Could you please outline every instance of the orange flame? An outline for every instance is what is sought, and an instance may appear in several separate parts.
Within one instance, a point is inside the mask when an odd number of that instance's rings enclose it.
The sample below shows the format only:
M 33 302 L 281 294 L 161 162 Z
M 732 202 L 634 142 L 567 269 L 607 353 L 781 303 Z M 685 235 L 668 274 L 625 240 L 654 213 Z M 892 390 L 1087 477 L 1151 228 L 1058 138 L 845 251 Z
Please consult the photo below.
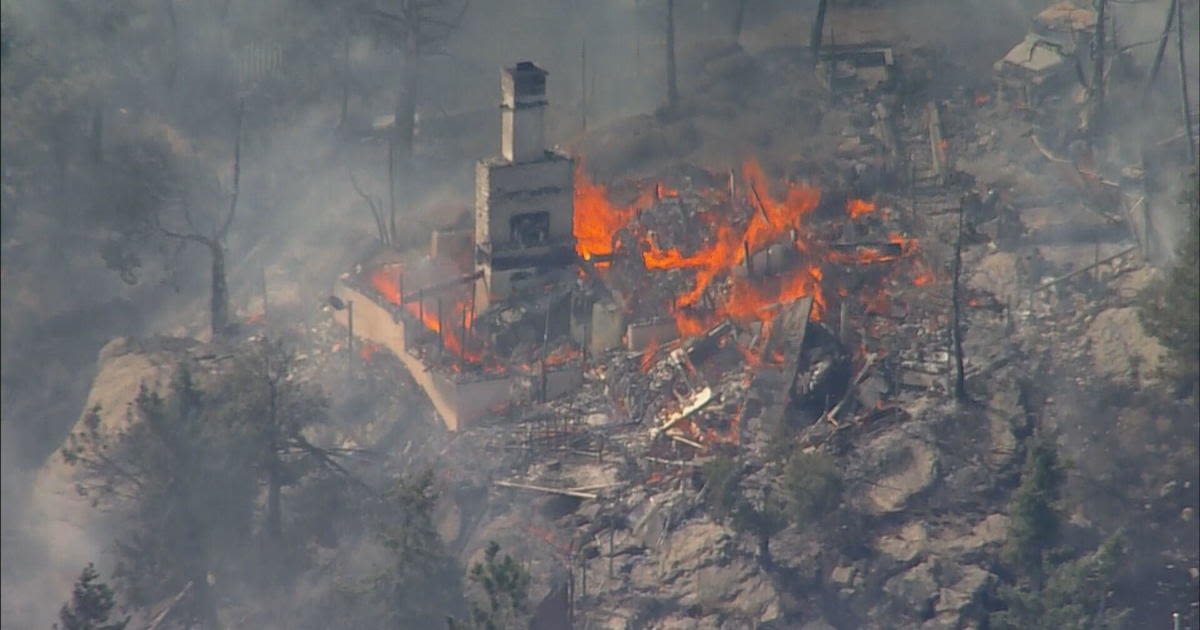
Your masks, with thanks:
M 848 214 L 852 219 L 856 219 L 866 214 L 873 213 L 876 209 L 876 205 L 870 201 L 855 199 L 849 199 L 846 204 L 846 209 Z
M 605 186 L 591 182 L 586 176 L 581 163 L 577 165 L 574 179 L 575 195 L 573 233 L 576 240 L 576 251 L 583 259 L 588 260 L 595 256 L 612 255 L 615 235 L 633 220 L 639 211 L 649 207 L 652 201 L 652 193 L 644 192 L 629 206 L 619 206 L 611 203 Z
M 830 250 L 809 238 L 803 222 L 806 215 L 814 211 L 821 201 L 821 190 L 804 185 L 788 183 L 780 198 L 757 161 L 749 158 L 741 167 L 741 199 L 729 199 L 728 193 L 711 188 L 694 193 L 715 205 L 695 215 L 706 224 L 702 243 L 692 251 L 663 245 L 656 235 L 641 229 L 635 218 L 659 199 L 678 196 L 680 192 L 661 182 L 643 188 L 634 200 L 625 206 L 611 202 L 606 187 L 589 180 L 581 166 L 575 172 L 575 221 L 573 229 L 578 254 L 584 259 L 614 254 L 616 235 L 627 229 L 647 270 L 686 270 L 692 283 L 672 300 L 671 310 L 681 337 L 697 336 L 726 318 L 739 322 L 770 321 L 779 306 L 808 295 L 814 298 L 813 319 L 819 318 L 826 305 L 821 289 L 824 262 L 863 264 L 891 261 L 917 252 L 917 240 L 891 233 L 888 241 L 899 246 L 900 254 L 864 247 L 856 251 Z M 800 260 L 786 270 L 774 270 L 771 274 L 731 273 L 737 266 L 748 266 L 746 258 L 772 245 L 791 244 Z M 853 219 L 877 211 L 875 202 L 851 198 L 846 203 L 847 214 Z M 932 274 L 918 273 L 913 282 L 919 286 L 932 280 Z M 643 370 L 648 368 L 653 351 L 642 355 Z M 886 296 L 871 298 L 876 307 L 886 304 Z
M 688 312 L 688 308 L 696 304 L 716 277 L 728 274 L 735 266 L 745 264 L 746 251 L 755 252 L 784 237 L 790 230 L 799 228 L 801 217 L 813 211 L 820 202 L 821 194 L 819 190 L 798 185 L 789 185 L 785 198 L 781 201 L 770 196 L 769 183 L 758 162 L 752 159 L 744 163 L 742 170 L 743 177 L 754 194 L 749 200 L 755 209 L 746 225 L 740 229 L 735 226 L 731 216 L 712 217 L 717 221 L 712 241 L 694 253 L 686 255 L 675 249 L 660 250 L 650 239 L 644 239 L 643 263 L 650 270 L 690 269 L 695 271 L 693 288 L 676 300 L 674 311 L 680 334 L 694 337 L 726 317 L 739 321 L 766 320 L 771 315 L 760 311 L 771 304 L 784 303 L 812 294 L 819 305 L 824 306 L 819 290 L 820 270 L 816 265 L 802 267 L 776 282 L 759 282 L 746 278 L 735 278 L 727 299 L 712 312 L 702 317 Z
M 429 331 L 440 334 L 446 350 L 470 363 L 483 364 L 483 355 L 478 348 L 468 348 L 471 344 L 469 339 L 474 316 L 468 301 L 470 291 L 473 287 L 468 284 L 456 290 L 443 292 L 440 319 L 438 311 L 438 298 L 426 296 L 421 300 L 410 300 L 402 305 L 409 314 L 419 319 Z M 386 266 L 373 271 L 369 279 L 371 286 L 385 299 L 392 304 L 401 305 L 402 270 Z M 443 320 L 446 324 L 442 331 Z
M 651 338 L 648 346 L 641 357 L 640 364 L 640 371 L 644 373 L 648 372 L 653 365 L 659 344 L 657 338 Z

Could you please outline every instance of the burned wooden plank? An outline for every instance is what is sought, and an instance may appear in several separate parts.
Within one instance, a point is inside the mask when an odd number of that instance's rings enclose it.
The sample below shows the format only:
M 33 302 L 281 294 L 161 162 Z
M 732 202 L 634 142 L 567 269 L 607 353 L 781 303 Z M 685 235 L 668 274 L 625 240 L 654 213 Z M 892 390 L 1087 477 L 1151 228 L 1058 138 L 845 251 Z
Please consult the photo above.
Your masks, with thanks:
M 791 400 L 792 385 L 800 368 L 800 357 L 804 344 L 813 304 L 813 297 L 806 296 L 788 305 L 776 316 L 771 325 L 772 334 L 764 350 L 765 354 L 779 352 L 784 358 L 781 366 L 765 366 L 756 373 L 751 389 L 759 393 L 766 403 L 762 414 L 763 422 L 772 423 L 781 418 Z
M 561 489 L 500 480 L 492 482 L 497 486 L 528 490 L 553 494 L 557 494 L 584 499 L 597 499 L 598 495 L 591 493 L 578 491 L 570 489 Z
M 865 264 L 888 262 L 898 259 L 903 254 L 903 247 L 901 243 L 885 242 L 864 242 L 862 243 L 836 243 L 829 245 L 832 252 L 831 260 L 842 263 Z

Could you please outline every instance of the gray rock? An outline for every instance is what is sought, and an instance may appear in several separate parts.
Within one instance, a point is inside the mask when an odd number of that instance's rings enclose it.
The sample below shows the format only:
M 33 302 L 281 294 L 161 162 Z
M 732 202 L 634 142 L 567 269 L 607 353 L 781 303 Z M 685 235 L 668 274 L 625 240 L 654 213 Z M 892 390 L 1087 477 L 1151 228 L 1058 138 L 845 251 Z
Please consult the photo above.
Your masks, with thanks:
M 877 514 L 893 513 L 904 509 L 912 498 L 930 487 L 936 479 L 938 457 L 933 447 L 919 436 L 904 430 L 896 429 L 883 433 L 867 444 L 862 451 L 864 474 L 876 483 L 868 485 L 865 494 L 865 506 L 868 511 Z
M 927 560 L 903 573 L 894 577 L 884 584 L 884 592 L 890 596 L 913 617 L 923 618 L 932 610 L 939 596 L 940 588 L 937 580 L 935 562 Z

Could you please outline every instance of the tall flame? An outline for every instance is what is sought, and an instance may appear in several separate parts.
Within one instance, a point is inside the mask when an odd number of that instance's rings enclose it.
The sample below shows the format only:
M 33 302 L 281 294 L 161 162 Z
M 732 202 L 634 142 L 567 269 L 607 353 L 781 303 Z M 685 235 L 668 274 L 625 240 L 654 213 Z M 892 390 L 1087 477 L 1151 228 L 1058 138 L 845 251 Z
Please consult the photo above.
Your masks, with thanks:
M 620 206 L 609 202 L 607 187 L 592 182 L 583 174 L 582 163 L 577 165 L 574 179 L 575 197 L 573 235 L 576 241 L 576 249 L 581 258 L 589 260 L 595 257 L 613 254 L 614 241 L 616 234 L 633 220 L 639 211 L 650 206 L 654 195 L 654 191 L 643 191 L 635 201 L 627 206 Z

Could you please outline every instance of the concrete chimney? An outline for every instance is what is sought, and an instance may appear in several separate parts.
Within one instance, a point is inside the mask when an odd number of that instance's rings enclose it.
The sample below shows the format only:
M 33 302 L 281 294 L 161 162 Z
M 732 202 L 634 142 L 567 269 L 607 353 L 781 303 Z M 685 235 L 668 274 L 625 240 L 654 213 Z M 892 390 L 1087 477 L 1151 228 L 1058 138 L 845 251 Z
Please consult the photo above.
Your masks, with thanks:
M 547 104 L 545 93 L 546 71 L 529 61 L 523 61 L 503 70 L 501 79 L 502 97 L 502 128 L 501 153 L 506 160 L 516 163 L 540 160 L 545 157 L 544 134 L 544 111 Z

